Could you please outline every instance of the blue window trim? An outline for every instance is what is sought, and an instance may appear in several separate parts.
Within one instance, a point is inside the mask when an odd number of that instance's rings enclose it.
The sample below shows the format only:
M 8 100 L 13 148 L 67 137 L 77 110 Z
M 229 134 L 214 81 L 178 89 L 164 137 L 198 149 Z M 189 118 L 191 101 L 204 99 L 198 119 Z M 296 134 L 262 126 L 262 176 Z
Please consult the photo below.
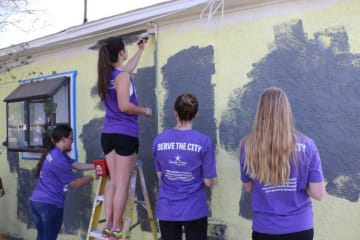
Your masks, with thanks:
M 76 120 L 77 119 L 76 112 L 76 86 L 77 74 L 77 70 L 75 70 L 71 71 L 48 75 L 30 79 L 22 80 L 19 81 L 19 84 L 23 84 L 28 83 L 35 80 L 42 80 L 54 78 L 59 77 L 66 76 L 70 77 L 70 108 L 71 126 L 73 130 L 74 139 L 73 143 L 72 150 L 69 154 L 70 157 L 77 161 L 78 159 L 77 135 Z M 41 154 L 34 153 L 22 152 L 21 156 L 23 160 L 39 160 Z

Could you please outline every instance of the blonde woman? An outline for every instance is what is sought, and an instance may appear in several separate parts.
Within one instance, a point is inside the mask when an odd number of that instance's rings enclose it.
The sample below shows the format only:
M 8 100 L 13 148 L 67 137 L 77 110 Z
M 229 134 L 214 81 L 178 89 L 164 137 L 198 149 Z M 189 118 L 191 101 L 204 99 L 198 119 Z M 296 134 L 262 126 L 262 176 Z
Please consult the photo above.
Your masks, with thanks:
M 290 104 L 284 91 L 276 87 L 270 87 L 264 91 L 260 98 L 254 122 L 250 132 L 240 143 L 240 153 L 241 179 L 246 192 L 252 192 L 252 207 L 254 214 L 252 229 L 252 240 L 313 240 L 313 215 L 311 198 L 322 200 L 324 193 L 324 183 L 320 157 L 314 141 L 295 129 Z

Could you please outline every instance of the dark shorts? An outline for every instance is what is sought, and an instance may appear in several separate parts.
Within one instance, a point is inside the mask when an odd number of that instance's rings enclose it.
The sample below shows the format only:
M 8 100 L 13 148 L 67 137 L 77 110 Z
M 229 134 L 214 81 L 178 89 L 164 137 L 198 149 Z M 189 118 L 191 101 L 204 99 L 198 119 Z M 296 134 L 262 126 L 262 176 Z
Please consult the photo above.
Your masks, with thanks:
M 137 137 L 127 136 L 129 135 L 118 134 L 106 133 L 102 133 L 101 136 L 101 143 L 105 156 L 113 150 L 118 154 L 122 156 L 128 156 L 133 154 L 134 153 L 138 153 L 139 145 L 139 141 Z
M 309 229 L 309 230 L 285 234 L 266 234 L 253 231 L 252 235 L 252 239 L 255 240 L 312 240 L 314 234 L 313 229 Z
M 161 240 L 181 240 L 184 232 L 187 240 L 207 240 L 207 234 L 208 218 L 204 217 L 199 219 L 187 221 L 167 221 L 159 220 L 160 229 L 161 235 Z

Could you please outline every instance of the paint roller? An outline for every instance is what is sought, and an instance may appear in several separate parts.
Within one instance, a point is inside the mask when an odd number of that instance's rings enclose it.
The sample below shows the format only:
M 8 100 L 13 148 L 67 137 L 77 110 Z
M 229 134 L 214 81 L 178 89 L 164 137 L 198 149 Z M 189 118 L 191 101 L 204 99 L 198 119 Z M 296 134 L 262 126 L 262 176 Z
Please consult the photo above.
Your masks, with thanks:
M 138 45 L 144 42 L 145 41 L 147 41 L 150 37 L 155 35 L 155 34 L 154 30 L 147 30 L 147 31 L 139 35 L 138 38 L 139 39 L 137 43 Z

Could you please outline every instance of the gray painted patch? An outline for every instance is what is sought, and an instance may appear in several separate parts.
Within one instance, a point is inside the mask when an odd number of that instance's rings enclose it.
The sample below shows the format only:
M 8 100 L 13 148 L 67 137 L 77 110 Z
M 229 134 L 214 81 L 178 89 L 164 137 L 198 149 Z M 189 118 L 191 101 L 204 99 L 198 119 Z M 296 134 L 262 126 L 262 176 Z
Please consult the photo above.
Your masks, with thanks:
M 35 227 L 33 220 L 29 213 L 29 198 L 35 186 L 36 180 L 35 175 L 34 177 L 34 172 L 30 171 L 29 170 L 20 168 L 18 171 L 18 176 L 17 174 L 18 179 L 17 190 L 17 210 L 18 220 L 24 223 L 29 227 Z
M 133 76 L 135 82 L 138 99 L 140 106 L 147 106 L 153 110 L 153 115 L 150 119 L 144 116 L 139 116 L 138 120 L 139 124 L 139 141 L 140 145 L 138 158 L 142 161 L 145 180 L 149 197 L 153 212 L 155 211 L 156 201 L 157 195 L 155 191 L 158 181 L 155 169 L 154 162 L 152 155 L 152 142 L 157 134 L 157 124 L 155 116 L 157 115 L 156 110 L 156 98 L 155 91 L 156 87 L 155 74 L 155 67 L 150 67 L 146 68 L 137 69 L 136 75 Z M 137 206 L 138 218 L 141 224 L 141 229 L 145 231 L 151 231 L 147 218 L 147 213 L 145 209 L 139 205 Z M 136 190 L 139 199 L 143 200 L 143 197 L 139 183 L 140 180 L 138 178 Z
M 19 153 L 17 152 L 13 152 L 7 151 L 7 160 L 10 168 L 10 172 L 13 173 L 17 173 L 19 170 L 20 169 L 19 164 Z
M 29 198 L 35 185 L 35 178 L 33 172 L 29 170 L 25 169 L 19 167 L 19 161 L 20 161 L 18 152 L 11 152 L 7 151 L 7 159 L 10 168 L 10 172 L 17 174 L 17 182 L 18 182 L 16 191 L 17 201 L 17 216 L 18 220 L 24 223 L 29 227 L 34 226 L 32 219 L 29 215 Z M 5 187 L 7 184 L 5 181 L 4 183 Z
M 64 208 L 64 217 L 62 229 L 61 233 L 66 234 L 77 234 L 80 229 L 82 233 L 82 238 L 80 239 L 85 239 L 89 224 L 91 214 L 93 199 L 92 188 L 92 184 L 88 184 L 79 188 L 69 188 L 66 198 Z M 77 173 L 77 177 L 81 177 L 86 174 L 81 173 Z
M 176 125 L 176 121 L 173 116 L 174 103 L 177 97 L 181 94 L 187 92 L 193 93 L 197 96 L 199 103 L 199 116 L 195 119 L 193 128 L 209 136 L 216 147 L 217 142 L 216 137 L 217 130 L 216 123 L 214 116 L 215 101 L 214 98 L 214 87 L 211 81 L 211 77 L 215 72 L 215 68 L 213 60 L 214 51 L 212 46 L 202 48 L 194 47 L 186 49 L 169 58 L 166 64 L 162 67 L 162 71 L 164 80 L 162 84 L 167 93 L 163 109 L 163 128 L 168 129 L 173 127 Z M 209 202 L 211 199 L 211 193 L 209 189 L 207 189 L 207 198 Z
M 103 151 L 101 145 L 101 135 L 103 120 L 103 118 L 97 118 L 90 120 L 88 123 L 83 126 L 81 133 L 79 137 L 83 142 L 84 149 L 86 154 L 86 162 L 88 163 L 92 163 L 94 159 L 95 160 L 99 159 L 103 159 Z
M 326 187 L 328 193 L 355 202 L 359 200 L 360 184 L 360 163 L 358 159 L 360 152 L 358 145 L 360 141 L 360 102 L 358 98 L 360 91 L 360 55 L 350 53 L 347 33 L 344 26 L 329 28 L 314 34 L 314 39 L 307 39 L 301 20 L 291 21 L 274 27 L 275 40 L 270 48 L 270 52 L 258 62 L 253 65 L 253 70 L 247 75 L 253 80 L 242 89 L 236 89 L 228 104 L 228 109 L 223 113 L 220 128 L 220 142 L 227 150 L 232 151 L 236 149 L 240 139 L 248 132 L 255 114 L 258 99 L 264 89 L 270 86 L 279 86 L 287 92 L 291 103 L 297 128 L 304 133 L 314 139 L 318 147 L 322 160 L 324 173 L 328 183 Z
M 173 116 L 174 103 L 177 97 L 181 94 L 187 92 L 193 93 L 197 96 L 199 103 L 199 115 L 194 122 L 194 128 L 208 135 L 216 146 L 217 143 L 216 136 L 217 129 L 214 114 L 215 103 L 214 94 L 214 87 L 211 81 L 211 77 L 215 72 L 215 66 L 213 60 L 214 51 L 212 46 L 202 48 L 194 47 L 186 49 L 169 58 L 166 64 L 162 67 L 162 71 L 164 80 L 162 84 L 167 91 L 163 112 L 164 116 L 163 125 L 164 130 L 175 126 L 176 122 Z

